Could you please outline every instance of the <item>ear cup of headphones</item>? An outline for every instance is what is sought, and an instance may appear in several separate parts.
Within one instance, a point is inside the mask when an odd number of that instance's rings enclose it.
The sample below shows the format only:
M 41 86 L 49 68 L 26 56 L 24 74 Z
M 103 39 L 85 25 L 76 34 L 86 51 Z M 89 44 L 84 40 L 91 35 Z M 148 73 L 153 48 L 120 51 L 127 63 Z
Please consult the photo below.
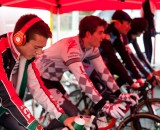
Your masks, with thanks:
M 13 39 L 14 44 L 18 46 L 23 46 L 26 42 L 26 34 L 25 34 L 28 29 L 36 23 L 40 21 L 42 21 L 39 17 L 35 17 L 37 18 L 34 18 L 28 22 L 28 23 L 23 26 L 21 30 L 20 30 L 16 33 L 14 34 Z
M 16 33 L 13 37 L 14 44 L 18 46 L 23 46 L 26 42 L 26 35 L 24 34 L 20 31 Z

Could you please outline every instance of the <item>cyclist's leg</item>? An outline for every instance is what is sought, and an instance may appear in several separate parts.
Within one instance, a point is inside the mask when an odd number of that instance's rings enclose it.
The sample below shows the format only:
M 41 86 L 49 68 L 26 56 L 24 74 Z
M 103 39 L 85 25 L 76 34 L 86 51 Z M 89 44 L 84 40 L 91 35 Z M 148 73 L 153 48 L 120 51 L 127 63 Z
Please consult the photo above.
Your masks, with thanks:
M 53 96 L 54 98 L 59 104 L 63 109 L 68 116 L 74 116 L 78 115 L 78 108 L 77 110 L 76 106 L 74 106 L 70 100 L 64 96 L 66 93 L 66 92 L 62 85 L 59 81 L 50 81 L 42 78 L 43 81 L 45 86 L 46 86 Z M 58 122 L 58 120 L 54 119 L 52 120 L 54 121 L 50 121 L 52 122 L 48 125 L 47 130 L 55 128 L 59 128 L 63 127 L 63 124 Z
M 77 116 L 78 114 L 78 109 L 70 102 L 72 101 L 70 101 L 61 94 L 58 89 L 52 88 L 54 89 L 49 89 L 49 90 L 53 96 L 54 96 L 56 101 L 60 104 L 61 108 L 63 108 L 63 109 L 68 116 Z M 53 119 L 45 129 L 46 130 L 52 130 L 57 128 L 57 130 L 62 128 L 65 126 L 56 119 Z
M 53 81 L 46 79 L 45 79 L 41 77 L 42 81 L 43 81 L 45 86 L 46 86 L 48 90 L 54 88 L 56 88 L 58 90 L 64 95 L 66 92 L 64 88 L 60 82 L 58 81 Z
M 76 116 L 78 114 L 78 110 L 67 97 L 64 96 L 67 95 L 65 90 L 61 83 L 58 81 L 52 81 L 45 79 L 42 78 L 43 81 L 45 86 L 46 86 L 53 96 L 54 98 L 64 110 L 66 114 L 68 114 L 70 116 Z
M 51 120 L 51 121 L 48 126 L 43 129 L 45 130 L 60 130 L 65 127 L 63 124 L 56 119 L 55 119 Z
M 7 113 L 3 114 L 0 118 L 0 125 L 1 125 L 8 130 L 26 130 L 26 128 L 25 128 L 20 124 L 19 124 L 15 118 L 10 114 L 5 114 Z
M 63 95 L 60 91 L 54 88 L 53 89 L 49 89 L 49 90 L 54 97 L 55 99 L 63 109 L 67 115 L 68 114 L 70 116 L 76 116 L 78 114 L 78 110 L 75 106 L 75 104 L 74 106 L 70 100 L 69 100 L 64 96 Z

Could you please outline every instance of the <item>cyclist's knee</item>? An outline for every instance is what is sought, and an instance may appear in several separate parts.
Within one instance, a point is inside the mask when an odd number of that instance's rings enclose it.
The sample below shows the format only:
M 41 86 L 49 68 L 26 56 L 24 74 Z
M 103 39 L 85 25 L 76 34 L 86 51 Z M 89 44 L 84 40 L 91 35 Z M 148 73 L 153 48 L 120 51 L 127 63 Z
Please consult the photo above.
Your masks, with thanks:
M 61 106 L 64 110 L 66 114 L 68 114 L 70 116 L 77 116 L 78 114 L 78 110 L 76 106 L 72 104 L 72 102 L 66 99 Z

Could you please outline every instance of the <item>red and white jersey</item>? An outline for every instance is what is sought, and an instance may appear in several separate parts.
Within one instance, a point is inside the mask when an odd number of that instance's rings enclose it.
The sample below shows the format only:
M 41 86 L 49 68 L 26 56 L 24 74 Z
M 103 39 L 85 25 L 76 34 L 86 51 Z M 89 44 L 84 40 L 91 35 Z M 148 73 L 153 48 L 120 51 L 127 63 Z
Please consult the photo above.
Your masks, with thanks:
M 16 48 L 13 42 L 12 33 L 9 33 L 4 35 L 0 36 L 0 45 L 1 43 L 0 50 L 0 90 L 1 106 L 11 112 L 12 115 L 16 118 L 18 122 L 26 127 L 28 127 L 35 119 L 24 105 L 22 101 L 19 97 L 21 89 L 24 85 L 22 87 L 22 82 L 24 75 L 25 65 L 27 61 L 27 59 L 20 54 Z M 27 77 L 27 86 L 35 100 L 43 106 L 43 108 L 44 108 L 58 119 L 64 112 L 62 108 L 61 108 L 47 89 L 43 84 L 40 77 L 38 70 L 36 67 L 34 62 L 33 62 L 29 64 L 27 71 L 28 72 Z
M 70 70 L 74 75 L 79 83 L 80 86 L 85 93 L 96 103 L 102 98 L 101 96 L 95 88 L 93 84 L 86 73 L 84 68 L 82 62 L 84 58 L 88 58 L 90 62 L 93 66 L 96 71 L 97 71 L 101 78 L 113 92 L 114 92 L 119 89 L 119 88 L 113 78 L 109 71 L 105 65 L 100 55 L 99 50 L 98 48 L 91 48 L 88 50 L 86 50 L 83 43 L 81 39 L 80 40 L 78 34 L 77 36 L 66 38 L 61 40 L 47 48 L 39 58 L 37 58 L 36 63 L 37 67 L 39 70 L 42 77 L 49 80 L 56 81 L 60 81 L 62 76 L 65 71 Z

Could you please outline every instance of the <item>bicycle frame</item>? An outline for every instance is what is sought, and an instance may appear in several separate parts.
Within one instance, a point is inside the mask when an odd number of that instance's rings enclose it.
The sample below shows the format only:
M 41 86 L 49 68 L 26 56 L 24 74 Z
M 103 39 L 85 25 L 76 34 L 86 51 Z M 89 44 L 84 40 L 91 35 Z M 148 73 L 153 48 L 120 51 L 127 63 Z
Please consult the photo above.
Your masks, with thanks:
M 115 126 L 117 119 L 113 118 L 114 117 L 108 116 L 110 117 L 109 122 L 107 119 L 107 122 L 105 122 L 107 125 L 108 126 L 98 128 L 98 130 L 105 130 L 113 128 Z M 130 104 L 126 103 L 126 107 L 125 105 L 126 109 L 122 112 L 127 113 L 130 108 Z M 120 100 L 116 100 L 115 104 L 116 103 L 122 103 L 125 101 Z M 90 116 L 84 116 L 84 120 L 86 118 L 87 120 L 92 117 Z M 100 118 L 95 117 L 96 122 L 97 120 L 100 121 L 104 122 L 104 121 L 99 119 Z M 96 123 L 96 125 L 97 125 L 97 124 Z

